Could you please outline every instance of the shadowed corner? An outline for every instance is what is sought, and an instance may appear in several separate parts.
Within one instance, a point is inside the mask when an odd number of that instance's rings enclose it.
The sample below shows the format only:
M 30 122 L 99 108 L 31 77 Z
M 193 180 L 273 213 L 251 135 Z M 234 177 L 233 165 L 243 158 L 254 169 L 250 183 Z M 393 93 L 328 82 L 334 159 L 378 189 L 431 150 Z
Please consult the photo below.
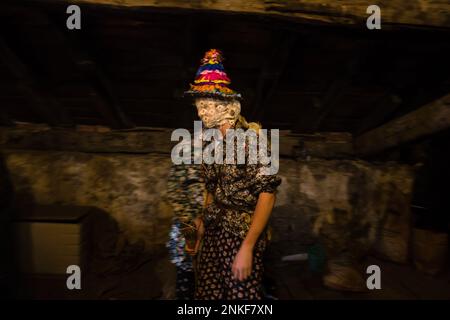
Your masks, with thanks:
M 12 298 L 14 294 L 13 291 L 14 286 L 13 283 L 15 268 L 13 256 L 12 240 L 11 219 L 13 210 L 14 188 L 9 175 L 5 162 L 3 154 L 0 151 L 0 252 L 2 252 L 3 257 L 0 261 L 0 298 Z
M 147 251 L 143 242 L 129 243 L 119 229 L 117 222 L 106 212 L 94 207 L 47 205 L 37 205 L 33 208 L 21 209 L 13 222 L 13 232 L 15 240 L 15 264 L 16 272 L 11 297 L 22 299 L 90 299 L 113 300 L 142 299 L 158 299 L 170 297 L 165 286 L 170 279 L 170 267 L 164 249 Z M 66 274 L 66 268 L 72 265 L 79 266 L 81 271 L 81 289 L 68 289 L 66 283 L 71 273 Z M 160 274 L 163 269 L 165 277 Z

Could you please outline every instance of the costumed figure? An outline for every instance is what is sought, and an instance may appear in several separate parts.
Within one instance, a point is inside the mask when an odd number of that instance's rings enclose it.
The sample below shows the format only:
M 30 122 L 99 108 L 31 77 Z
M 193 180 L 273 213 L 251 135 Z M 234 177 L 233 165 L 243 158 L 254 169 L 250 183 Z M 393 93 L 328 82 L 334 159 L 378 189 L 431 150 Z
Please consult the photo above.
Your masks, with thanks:
M 206 128 L 219 128 L 224 138 L 221 140 L 224 154 L 227 148 L 234 148 L 234 164 L 223 163 L 203 164 L 205 184 L 207 191 L 206 206 L 202 215 L 203 225 L 199 230 L 200 234 L 204 234 L 201 248 L 198 259 L 198 269 L 195 299 L 262 299 L 263 254 L 268 240 L 267 224 L 275 201 L 275 192 L 282 179 L 274 175 L 263 174 L 264 165 L 248 163 L 248 148 L 239 149 L 238 144 L 227 145 L 226 137 L 227 129 L 253 130 L 259 135 L 260 126 L 255 123 L 248 123 L 240 114 L 241 108 L 240 101 L 242 96 L 229 88 L 230 82 L 222 64 L 223 58 L 219 50 L 211 49 L 205 55 L 198 70 L 194 83 L 186 94 L 194 98 L 198 114 Z M 236 164 L 238 152 L 245 152 L 246 164 Z

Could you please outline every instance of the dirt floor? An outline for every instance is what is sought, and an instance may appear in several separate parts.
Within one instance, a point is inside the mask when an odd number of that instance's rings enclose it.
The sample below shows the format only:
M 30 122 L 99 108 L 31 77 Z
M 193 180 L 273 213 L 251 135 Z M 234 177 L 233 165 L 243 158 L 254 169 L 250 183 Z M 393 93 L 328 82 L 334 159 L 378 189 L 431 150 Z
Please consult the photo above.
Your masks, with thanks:
M 384 299 L 450 299 L 450 272 L 433 277 L 424 274 L 407 265 L 401 265 L 372 258 L 368 258 L 367 265 L 375 264 L 381 267 L 381 290 L 371 290 L 361 293 L 334 291 L 323 286 L 320 274 L 314 274 L 309 271 L 307 262 L 281 262 L 271 265 L 271 271 L 274 281 L 270 291 L 277 299 L 319 300 L 330 299 L 361 299 L 365 300 Z M 108 300 L 141 299 L 172 299 L 174 292 L 174 269 L 163 255 L 154 259 L 149 259 L 123 272 L 116 270 L 105 275 L 99 275 L 87 274 L 82 283 L 82 290 L 76 291 L 68 291 L 65 286 L 65 277 L 50 277 L 46 276 L 36 277 L 21 277 L 20 286 L 16 287 L 15 296 L 21 298 L 48 299 L 104 299 Z
M 406 265 L 401 265 L 372 258 L 368 258 L 367 265 L 378 265 L 381 270 L 381 290 L 367 290 L 367 292 L 358 293 L 352 292 L 342 292 L 329 289 L 322 285 L 321 275 L 312 274 L 308 269 L 307 263 L 303 262 L 293 262 L 277 264 L 274 268 L 275 278 L 277 279 L 275 293 L 279 299 L 299 299 L 303 300 L 346 299 L 372 300 L 381 299 L 385 300 L 398 299 L 450 299 L 450 272 L 445 273 L 435 277 L 426 275 L 416 270 L 412 266 Z

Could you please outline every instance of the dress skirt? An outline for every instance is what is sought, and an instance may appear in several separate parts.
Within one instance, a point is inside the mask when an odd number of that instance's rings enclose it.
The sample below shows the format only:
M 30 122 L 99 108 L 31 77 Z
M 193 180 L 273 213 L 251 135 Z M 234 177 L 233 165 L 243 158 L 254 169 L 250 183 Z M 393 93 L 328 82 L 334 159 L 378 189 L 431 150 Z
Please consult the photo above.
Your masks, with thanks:
M 263 255 L 267 240 L 262 237 L 255 246 L 253 253 L 252 271 L 250 276 L 244 281 L 233 279 L 232 270 L 233 261 L 242 243 L 242 238 L 224 229 L 221 223 L 211 228 L 206 228 L 201 251 L 199 257 L 197 275 L 197 280 L 195 298 L 205 300 L 258 300 L 262 299 L 263 294 L 261 285 L 263 272 Z

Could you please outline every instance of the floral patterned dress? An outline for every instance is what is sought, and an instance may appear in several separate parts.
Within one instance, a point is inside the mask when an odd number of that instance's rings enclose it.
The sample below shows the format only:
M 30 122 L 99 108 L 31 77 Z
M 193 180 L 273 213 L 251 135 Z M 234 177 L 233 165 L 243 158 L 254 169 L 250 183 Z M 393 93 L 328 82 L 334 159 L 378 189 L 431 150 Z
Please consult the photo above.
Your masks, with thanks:
M 263 270 L 263 255 L 267 241 L 267 231 L 263 232 L 254 248 L 252 270 L 251 275 L 244 281 L 235 280 L 232 276 L 232 267 L 233 261 L 250 227 L 253 213 L 260 193 L 274 193 L 281 182 L 280 178 L 275 175 L 262 175 L 262 164 L 213 164 L 209 165 L 203 165 L 206 189 L 215 199 L 203 212 L 203 218 L 205 226 L 205 233 L 199 259 L 198 275 L 195 299 L 262 299 L 262 289 L 261 285 Z M 224 151 L 226 151 L 226 138 L 222 141 Z M 235 144 L 234 148 L 238 148 Z

